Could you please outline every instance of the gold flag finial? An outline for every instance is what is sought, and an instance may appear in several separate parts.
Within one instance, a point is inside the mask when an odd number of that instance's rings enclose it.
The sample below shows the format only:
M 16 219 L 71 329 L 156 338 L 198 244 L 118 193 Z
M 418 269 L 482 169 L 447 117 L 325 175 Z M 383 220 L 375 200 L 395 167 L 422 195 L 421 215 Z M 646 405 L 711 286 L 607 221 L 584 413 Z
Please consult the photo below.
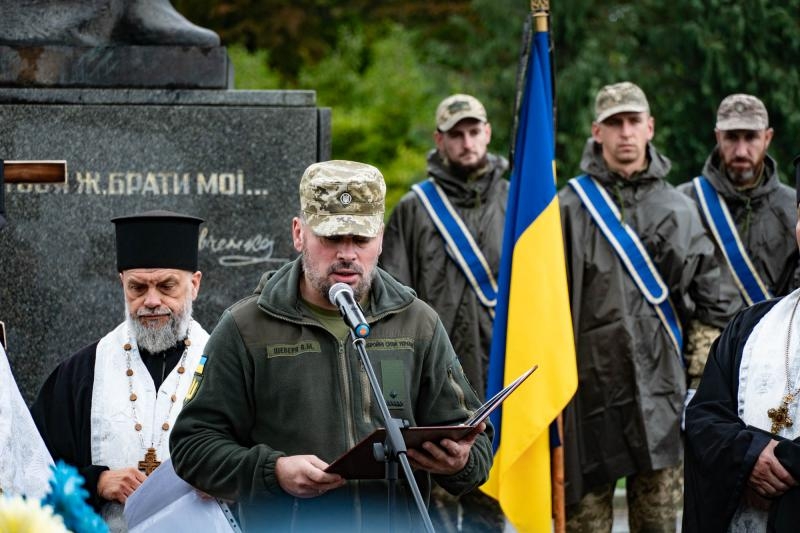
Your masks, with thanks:
M 549 7 L 549 0 L 531 0 L 531 9 L 535 22 L 535 31 L 540 32 L 544 32 L 548 31 Z

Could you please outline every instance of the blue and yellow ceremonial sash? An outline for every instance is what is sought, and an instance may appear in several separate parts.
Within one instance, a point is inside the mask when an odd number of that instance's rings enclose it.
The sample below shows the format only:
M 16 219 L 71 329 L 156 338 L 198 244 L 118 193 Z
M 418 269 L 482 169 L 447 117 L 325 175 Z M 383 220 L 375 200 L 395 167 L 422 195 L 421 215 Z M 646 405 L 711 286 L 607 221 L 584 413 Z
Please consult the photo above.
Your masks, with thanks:
M 641 241 L 632 228 L 621 219 L 620 213 L 603 188 L 591 176 L 583 175 L 572 179 L 568 183 L 577 194 L 597 225 L 614 249 L 646 300 L 653 306 L 674 345 L 678 355 L 682 357 L 682 330 L 669 297 L 669 291 Z
M 736 284 L 743 297 L 748 305 L 772 298 L 771 293 L 756 271 L 741 241 L 737 229 L 728 209 L 724 199 L 704 176 L 698 176 L 693 179 L 693 183 L 701 210 L 717 243 L 725 257 Z
M 481 303 L 487 308 L 494 319 L 494 308 L 497 302 L 497 284 L 491 269 L 468 229 L 455 210 L 443 191 L 431 178 L 412 186 L 412 190 L 416 193 L 445 242 L 445 248 L 448 255 L 454 260 L 466 277 Z

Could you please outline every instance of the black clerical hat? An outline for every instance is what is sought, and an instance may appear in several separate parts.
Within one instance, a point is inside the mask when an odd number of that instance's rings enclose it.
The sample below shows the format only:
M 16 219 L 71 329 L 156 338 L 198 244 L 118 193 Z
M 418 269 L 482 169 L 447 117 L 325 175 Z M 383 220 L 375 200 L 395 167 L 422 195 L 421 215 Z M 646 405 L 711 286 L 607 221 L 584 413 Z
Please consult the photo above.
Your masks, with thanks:
M 0 158 L 0 228 L 6 225 L 5 213 L 5 207 L 4 190 L 5 192 L 4 176 L 3 172 L 4 168 L 4 161 Z
M 117 265 L 118 271 L 137 268 L 167 268 L 185 270 L 193 272 L 197 270 L 198 262 L 198 247 L 199 227 L 203 219 L 167 211 L 160 210 L 113 218 L 111 221 L 115 224 L 116 234 Z

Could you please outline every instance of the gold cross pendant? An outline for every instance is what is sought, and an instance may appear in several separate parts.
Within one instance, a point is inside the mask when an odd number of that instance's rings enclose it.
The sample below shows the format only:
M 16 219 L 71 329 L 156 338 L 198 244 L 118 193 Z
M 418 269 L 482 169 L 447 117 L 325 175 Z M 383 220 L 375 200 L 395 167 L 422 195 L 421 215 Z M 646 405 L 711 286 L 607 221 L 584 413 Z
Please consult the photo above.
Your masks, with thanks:
M 143 461 L 138 461 L 138 469 L 144 473 L 149 476 L 161 463 L 157 458 L 155 448 L 150 447 L 152 448 L 148 448 Z
M 787 398 L 788 399 L 792 397 L 789 395 L 783 399 L 782 405 L 776 409 L 775 407 L 768 410 L 768 417 L 772 420 L 771 433 L 776 434 L 785 428 L 791 427 L 793 425 L 793 421 L 789 415 L 788 404 Z

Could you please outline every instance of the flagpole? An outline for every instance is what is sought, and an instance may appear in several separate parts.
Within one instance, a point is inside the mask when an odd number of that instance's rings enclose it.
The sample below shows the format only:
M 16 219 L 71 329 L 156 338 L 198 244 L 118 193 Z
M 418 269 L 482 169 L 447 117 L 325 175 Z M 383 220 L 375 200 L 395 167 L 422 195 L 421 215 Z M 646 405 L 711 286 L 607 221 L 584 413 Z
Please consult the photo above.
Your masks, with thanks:
M 542 32 L 549 31 L 549 0 L 531 0 L 530 4 L 535 23 L 535 27 L 534 28 L 536 32 Z
M 564 477 L 563 428 L 563 421 L 562 414 L 559 414 L 557 421 L 557 429 L 560 441 L 562 445 L 552 449 L 551 454 L 551 479 L 552 501 L 552 511 L 554 523 L 554 533 L 566 533 L 566 527 L 565 504 Z
M 565 533 L 566 529 L 564 480 L 564 461 L 563 446 L 557 446 L 551 450 L 551 480 L 552 502 L 553 528 L 554 533 Z M 530 4 L 534 25 L 534 32 L 549 32 L 549 26 L 550 4 L 549 0 L 531 0 Z M 563 430 L 562 416 L 560 413 L 556 421 L 559 442 L 562 442 Z

